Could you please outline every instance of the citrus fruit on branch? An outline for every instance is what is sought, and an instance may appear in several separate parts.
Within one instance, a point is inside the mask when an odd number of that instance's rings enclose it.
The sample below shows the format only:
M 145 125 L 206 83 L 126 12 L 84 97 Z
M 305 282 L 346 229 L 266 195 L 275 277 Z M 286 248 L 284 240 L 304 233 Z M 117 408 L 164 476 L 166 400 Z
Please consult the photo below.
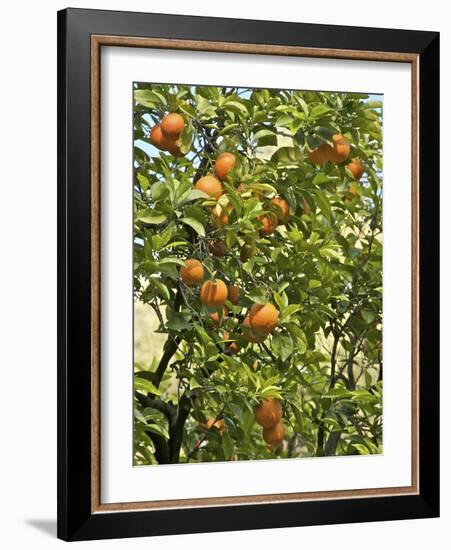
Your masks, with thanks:
M 274 212 L 270 212 L 258 218 L 262 224 L 262 228 L 260 229 L 260 233 L 262 236 L 266 236 L 270 235 L 276 231 L 278 224 L 278 220 L 276 215 Z
M 255 420 L 258 424 L 264 428 L 268 428 L 273 427 L 279 423 L 282 417 L 283 411 L 282 406 L 279 400 L 272 398 L 261 400 L 261 402 L 254 408 L 254 414 Z
M 236 285 L 229 285 L 228 288 L 228 299 L 233 305 L 237 305 L 239 300 L 240 290 L 240 288 Z
M 280 445 L 283 441 L 285 437 L 285 426 L 280 422 L 274 426 L 263 429 L 263 438 L 265 442 L 273 447 Z
M 330 147 L 326 142 L 314 150 L 309 152 L 308 150 L 307 155 L 310 161 L 315 164 L 322 165 L 326 163 L 329 159 L 329 151 Z
M 350 147 L 349 140 L 341 134 L 336 134 L 332 136 L 332 146 L 327 143 L 324 143 L 314 150 L 306 153 L 311 162 L 315 164 L 322 165 L 327 162 L 340 163 L 347 159 L 350 153 Z
M 224 180 L 227 178 L 228 174 L 236 165 L 236 159 L 235 155 L 229 152 L 224 152 L 219 154 L 216 160 L 215 165 L 215 173 L 219 179 Z
M 271 209 L 277 217 L 279 223 L 283 224 L 287 222 L 289 218 L 290 214 L 290 208 L 289 204 L 286 200 L 281 197 L 275 197 L 270 200 Z
M 174 141 L 179 138 L 185 127 L 185 123 L 183 117 L 176 113 L 171 113 L 164 116 L 161 122 L 161 130 L 164 136 Z
M 329 152 L 329 159 L 331 162 L 340 163 L 347 159 L 350 153 L 350 147 L 349 140 L 345 137 L 340 134 L 336 134 L 332 136 L 333 146 Z
M 222 280 L 218 279 L 210 279 L 203 284 L 200 290 L 200 299 L 202 303 L 208 307 L 212 308 L 216 308 L 223 305 L 227 299 L 228 293 L 227 286 Z
M 208 195 L 216 199 L 220 197 L 223 191 L 223 187 L 218 179 L 211 175 L 207 175 L 200 178 L 194 185 L 195 189 L 202 191 Z
M 191 286 L 196 285 L 202 282 L 204 278 L 204 269 L 202 264 L 199 260 L 195 259 L 187 259 L 184 266 L 180 268 L 180 274 L 182 281 L 186 284 Z
M 351 162 L 352 163 L 350 163 L 346 165 L 347 169 L 351 172 L 355 180 L 358 181 L 362 177 L 364 170 L 364 169 L 359 158 L 353 158 Z
M 151 129 L 149 137 L 152 144 L 159 149 L 163 150 L 167 150 L 175 145 L 175 140 L 169 138 L 162 133 L 161 123 L 159 123 Z
M 242 327 L 243 337 L 247 342 L 257 344 L 263 342 L 268 336 L 268 334 L 257 333 L 257 332 L 253 330 L 250 324 L 249 315 L 247 315 L 244 319 L 242 323 Z
M 268 303 L 266 304 L 253 304 L 249 313 L 249 321 L 252 328 L 255 332 L 263 334 L 268 334 L 274 330 L 277 326 L 279 313 L 277 309 L 273 304 Z

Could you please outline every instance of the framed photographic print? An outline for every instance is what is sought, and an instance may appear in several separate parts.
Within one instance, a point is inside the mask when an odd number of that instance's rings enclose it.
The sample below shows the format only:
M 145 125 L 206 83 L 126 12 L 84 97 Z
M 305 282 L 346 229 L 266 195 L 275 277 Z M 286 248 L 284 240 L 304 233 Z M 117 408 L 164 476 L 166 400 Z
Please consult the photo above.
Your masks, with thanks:
M 431 517 L 439 514 L 438 360 L 439 34 L 427 32 L 70 9 L 58 14 L 59 122 L 59 296 L 58 537 L 73 540 Z

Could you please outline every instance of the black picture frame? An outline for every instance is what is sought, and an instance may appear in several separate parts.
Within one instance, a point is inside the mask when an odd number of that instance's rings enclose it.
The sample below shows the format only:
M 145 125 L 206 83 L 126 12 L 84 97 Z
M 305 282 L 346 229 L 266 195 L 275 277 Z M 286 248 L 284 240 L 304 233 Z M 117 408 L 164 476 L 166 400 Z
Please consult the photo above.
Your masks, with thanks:
M 58 12 L 58 455 L 58 537 L 65 540 L 80 540 L 312 525 L 437 517 L 439 511 L 439 33 L 431 32 L 305 24 L 77 9 L 69 9 Z M 91 503 L 91 350 L 92 344 L 91 321 L 91 126 L 91 35 L 105 35 L 292 46 L 338 50 L 408 53 L 418 55 L 419 69 L 418 90 L 419 112 L 418 126 L 419 200 L 419 422 L 419 491 L 417 495 L 409 495 L 191 508 L 93 513 Z

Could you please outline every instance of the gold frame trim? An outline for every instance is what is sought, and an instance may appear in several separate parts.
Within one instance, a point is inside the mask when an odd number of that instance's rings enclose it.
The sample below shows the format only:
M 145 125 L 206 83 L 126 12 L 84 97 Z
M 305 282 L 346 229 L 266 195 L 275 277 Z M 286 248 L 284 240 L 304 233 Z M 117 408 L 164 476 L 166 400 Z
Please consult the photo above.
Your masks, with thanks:
M 394 52 L 383 52 L 253 44 L 102 35 L 91 35 L 91 332 L 92 336 L 91 351 L 91 513 L 140 510 L 159 510 L 175 508 L 196 508 L 210 506 L 243 505 L 375 497 L 381 497 L 419 494 L 419 216 L 419 152 L 418 148 L 419 122 L 419 55 Z M 411 486 L 367 489 L 221 497 L 102 504 L 100 498 L 100 51 L 102 46 L 112 46 L 254 54 L 396 62 L 411 63 L 412 73 L 412 223 L 412 420 L 412 481 Z

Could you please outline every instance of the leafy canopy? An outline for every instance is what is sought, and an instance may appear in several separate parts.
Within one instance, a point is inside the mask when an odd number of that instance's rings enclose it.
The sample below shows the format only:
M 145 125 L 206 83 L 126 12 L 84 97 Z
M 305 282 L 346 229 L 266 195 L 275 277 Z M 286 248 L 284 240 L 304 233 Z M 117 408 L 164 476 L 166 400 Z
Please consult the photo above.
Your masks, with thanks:
M 382 104 L 363 94 L 229 88 L 137 83 L 134 90 L 134 299 L 150 306 L 159 323 L 158 331 L 166 336 L 166 343 L 149 364 L 135 364 L 135 465 L 173 462 L 230 460 L 380 453 L 382 449 L 382 369 L 381 348 L 382 266 L 381 181 L 382 159 Z M 179 269 L 189 257 L 202 261 L 206 278 L 215 277 L 240 288 L 238 305 L 226 301 L 226 316 L 220 308 L 216 324 L 209 309 L 199 301 L 199 286 L 186 286 L 180 279 Z M 262 399 L 271 397 L 282 400 L 286 433 L 284 447 L 268 448 L 259 427 L 254 420 L 253 408 Z M 260 344 L 245 342 L 241 325 L 251 305 L 273 303 L 279 311 L 279 326 Z M 182 155 L 178 157 L 152 147 L 148 133 L 169 111 L 182 114 L 186 126 L 178 141 Z M 234 153 L 238 163 L 223 183 L 223 194 L 217 201 L 193 187 L 202 175 L 213 174 L 215 159 L 222 150 Z M 348 161 L 314 165 L 306 154 L 325 143 L 332 144 L 332 135 L 343 134 L 352 145 Z M 261 235 L 262 217 L 274 209 L 269 200 L 276 195 L 287 199 L 290 215 L 271 235 Z M 360 181 L 355 181 L 346 164 L 359 157 L 366 171 Z M 211 211 L 218 203 L 228 218 L 224 226 L 213 221 Z M 228 251 L 221 257 L 211 254 L 211 241 L 224 241 Z M 239 259 L 244 245 L 254 254 L 246 262 Z M 231 352 L 230 343 L 237 345 L 238 352 Z

